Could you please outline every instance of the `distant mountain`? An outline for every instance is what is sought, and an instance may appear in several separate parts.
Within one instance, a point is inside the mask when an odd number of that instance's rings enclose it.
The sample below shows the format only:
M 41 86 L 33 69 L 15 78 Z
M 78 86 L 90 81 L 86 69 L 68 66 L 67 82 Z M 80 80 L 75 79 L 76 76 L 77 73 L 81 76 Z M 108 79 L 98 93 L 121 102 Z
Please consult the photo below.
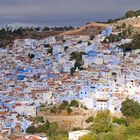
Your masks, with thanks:
M 13 30 L 15 30 L 22 27 L 23 28 L 31 27 L 34 26 L 30 24 L 18 23 L 14 23 L 10 24 L 2 25 L 1 28 L 3 28 L 8 29 L 6 28 Z

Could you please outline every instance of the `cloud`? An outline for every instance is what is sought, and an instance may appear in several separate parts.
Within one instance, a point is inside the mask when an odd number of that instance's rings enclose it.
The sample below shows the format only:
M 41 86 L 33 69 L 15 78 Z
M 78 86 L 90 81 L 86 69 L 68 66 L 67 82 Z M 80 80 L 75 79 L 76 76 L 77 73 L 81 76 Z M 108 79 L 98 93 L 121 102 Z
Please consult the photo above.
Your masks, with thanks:
M 140 1 L 138 0 L 86 0 L 4 0 L 0 0 L 0 24 L 10 23 L 17 22 L 22 22 L 32 24 L 44 24 L 57 25 L 61 25 L 65 24 L 67 25 L 71 24 L 75 25 L 80 24 L 84 24 L 84 22 L 92 21 L 97 20 L 104 20 L 106 19 L 123 15 L 126 11 L 130 9 L 135 9 L 133 10 L 139 9 Z

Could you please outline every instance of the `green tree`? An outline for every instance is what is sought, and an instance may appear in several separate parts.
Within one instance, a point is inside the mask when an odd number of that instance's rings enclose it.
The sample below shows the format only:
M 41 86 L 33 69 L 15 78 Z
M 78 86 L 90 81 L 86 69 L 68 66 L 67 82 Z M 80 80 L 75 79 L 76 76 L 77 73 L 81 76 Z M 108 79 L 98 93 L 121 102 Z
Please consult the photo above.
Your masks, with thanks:
M 95 36 L 93 34 L 91 37 L 90 35 L 90 40 L 94 40 Z
M 46 121 L 45 124 L 47 131 L 49 129 L 50 123 L 47 119 Z
M 66 50 L 70 47 L 66 46 L 64 48 L 65 51 L 68 51 Z
M 84 70 L 83 66 L 82 68 L 81 66 L 79 70 L 81 71 Z
M 136 136 L 132 136 L 127 139 L 128 140 L 140 140 L 140 137 Z
M 111 23 L 114 21 L 112 19 L 107 19 L 109 20 L 106 22 Z
M 59 109 L 59 110 L 63 110 L 67 108 L 68 104 L 68 101 L 64 101 L 60 104 Z
M 126 23 L 123 23 L 122 26 L 122 28 L 126 28 Z
M 126 12 L 125 16 L 128 18 L 135 16 L 135 12 L 131 10 L 130 10 Z
M 123 44 L 117 47 L 124 49 L 122 50 L 125 52 L 133 51 L 132 50 L 133 48 L 132 43 L 127 43 Z
M 28 133 L 29 133 L 33 134 L 37 132 L 35 127 L 33 126 L 29 126 L 26 131 Z
M 97 134 L 95 133 L 92 134 L 91 132 L 90 134 L 84 135 L 82 137 L 81 136 L 79 140 L 99 140 L 97 138 Z
M 123 117 L 119 118 L 115 117 L 113 117 L 112 122 L 117 124 L 120 125 L 125 125 L 126 127 L 127 123 L 127 120 Z
M 68 140 L 68 134 L 66 133 L 65 133 L 60 132 L 56 133 L 50 136 L 49 139 L 50 140 Z
M 133 39 L 132 44 L 134 49 L 140 49 L 140 34 L 136 35 L 135 35 Z
M 47 132 L 47 128 L 45 124 L 41 125 L 39 125 L 36 130 L 37 130 L 38 133 L 46 133 Z
M 45 44 L 44 47 L 47 48 L 51 48 L 51 45 L 49 44 Z
M 71 56 L 72 61 L 73 59 L 77 61 L 77 62 L 81 62 L 82 60 L 82 55 L 86 54 L 83 52 L 73 52 L 72 51 Z
M 131 123 L 127 128 L 127 135 L 130 136 L 139 136 L 140 138 L 140 120 L 135 120 L 135 122 Z
M 89 135 L 85 135 L 83 136 L 78 140 L 91 140 L 91 136 Z
M 51 113 L 55 113 L 56 115 L 57 111 L 58 111 L 56 106 L 54 106 L 50 108 Z
M 89 46 L 93 43 L 90 42 L 89 41 L 87 45 Z
M 133 31 L 133 26 L 131 25 L 130 24 L 127 28 L 128 35 L 130 35 Z
M 41 27 L 37 26 L 39 27 L 35 27 L 34 30 L 38 32 L 39 31 L 41 30 Z
M 42 116 L 38 116 L 34 118 L 33 119 L 35 123 L 44 123 L 43 117 Z
M 51 124 L 50 122 L 49 128 L 47 132 L 49 136 L 50 136 L 58 132 L 58 124 L 56 122 L 52 122 Z
M 111 116 L 109 111 L 99 111 L 96 115 L 95 119 L 94 117 L 93 128 L 93 132 L 99 133 L 103 132 L 107 132 L 112 131 L 112 129 Z
M 127 117 L 129 117 L 140 118 L 140 104 L 139 103 L 129 99 L 126 99 L 122 104 L 121 110 L 123 115 Z
M 82 130 L 82 128 L 80 127 L 75 127 L 71 130 L 74 131 Z
M 127 137 L 126 132 L 126 127 L 122 125 L 118 127 L 113 129 L 114 140 L 126 140 Z
M 69 106 L 72 107 L 78 107 L 79 105 L 78 101 L 74 100 L 71 101 Z
M 72 110 L 69 106 L 67 109 L 67 113 L 70 114 L 72 113 Z
M 82 40 L 80 40 L 76 43 L 81 44 L 82 42 Z
M 116 29 L 121 29 L 121 26 L 117 25 L 116 24 Z
M 77 61 L 76 61 L 74 65 L 75 70 L 76 68 L 80 69 L 81 65 L 81 63 Z
M 92 116 L 90 116 L 87 120 L 86 118 L 86 123 L 89 123 L 94 121 L 94 117 Z
M 47 53 L 50 54 L 48 53 L 52 54 L 53 50 L 52 46 L 51 48 L 48 49 Z
M 31 60 L 32 59 L 36 56 L 34 54 L 30 54 L 29 52 L 28 56 Z
M 108 132 L 106 133 L 99 133 L 97 136 L 97 140 L 115 140 L 114 137 L 113 132 Z
M 41 30 L 44 31 L 50 31 L 50 28 L 49 27 L 45 27 Z
M 70 70 L 71 72 L 72 77 L 75 71 L 75 68 L 73 66 Z

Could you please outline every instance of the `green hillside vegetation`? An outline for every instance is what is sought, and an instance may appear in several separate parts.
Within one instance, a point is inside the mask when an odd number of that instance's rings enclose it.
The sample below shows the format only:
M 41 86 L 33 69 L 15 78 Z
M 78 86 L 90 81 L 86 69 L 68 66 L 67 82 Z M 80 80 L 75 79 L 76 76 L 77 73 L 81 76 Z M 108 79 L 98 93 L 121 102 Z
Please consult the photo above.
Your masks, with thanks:
M 124 16 L 114 19 L 110 19 L 106 22 L 109 23 L 111 23 L 116 22 L 120 20 L 123 20 L 127 18 L 136 17 L 140 16 L 140 10 L 135 11 L 131 10 L 128 10 L 125 14 Z
M 56 122 L 52 122 L 52 123 L 48 121 L 47 121 L 42 124 L 37 125 L 39 126 L 35 126 L 33 125 L 27 128 L 27 133 L 33 134 L 40 133 L 45 133 L 49 138 L 49 140 L 68 140 L 68 132 L 63 131 L 59 130 L 58 125 Z
M 125 17 L 129 18 L 132 17 L 136 17 L 140 15 L 140 10 L 135 11 L 131 10 L 130 10 L 126 12 Z
M 90 134 L 85 135 L 80 138 L 80 140 L 140 140 L 140 110 L 139 112 L 140 105 L 139 103 L 132 100 L 127 99 L 122 103 L 122 107 L 121 110 L 124 116 L 124 117 L 119 118 L 117 117 L 111 117 L 110 112 L 108 111 L 99 111 L 92 121 L 93 121 L 93 124 L 90 129 Z
M 79 102 L 75 100 L 72 100 L 69 104 L 69 102 L 64 100 L 63 102 L 62 100 L 62 103 L 58 105 L 50 107 L 50 112 L 54 114 L 57 114 L 58 112 L 58 114 L 62 112 L 63 111 L 67 111 L 68 114 L 71 114 L 73 111 L 72 107 L 73 108 L 78 108 L 79 106 Z
M 32 27 L 28 28 L 30 27 L 24 28 L 20 27 L 20 28 L 13 30 L 11 30 L 11 29 L 7 27 L 8 28 L 4 28 L 0 29 L 0 47 L 4 47 L 10 43 L 14 42 L 13 41 L 13 40 L 18 39 L 31 38 L 35 39 L 39 39 L 44 38 L 49 36 L 58 35 L 63 32 L 65 31 L 72 30 L 75 28 L 71 26 L 67 27 L 66 26 L 60 27 L 46 27 L 45 25 L 45 27 L 41 29 L 41 27 Z
M 90 133 L 81 137 L 79 140 L 140 140 L 140 105 L 138 102 L 128 99 L 126 99 L 122 104 L 121 110 L 123 115 L 123 117 L 112 117 L 109 111 L 100 111 L 94 116 L 89 117 L 86 121 L 87 123 L 91 123 L 91 127 L 86 128 L 90 130 Z M 49 140 L 68 140 L 68 131 L 61 130 L 58 126 L 59 125 L 55 122 L 44 121 L 42 117 L 37 117 L 33 119 L 35 120 L 32 126 L 30 126 L 27 130 L 27 132 L 32 134 L 39 133 L 45 133 L 47 137 L 48 135 Z M 59 106 L 61 109 L 65 109 L 68 107 L 68 103 L 67 101 L 63 101 L 61 105 Z M 71 106 L 77 106 L 77 105 L 76 101 L 72 101 L 74 102 L 71 102 Z
M 118 47 L 122 48 L 124 51 L 125 52 L 131 51 L 136 49 L 140 49 L 140 34 L 138 34 L 134 36 L 132 42 L 124 44 L 123 44 L 119 46 Z

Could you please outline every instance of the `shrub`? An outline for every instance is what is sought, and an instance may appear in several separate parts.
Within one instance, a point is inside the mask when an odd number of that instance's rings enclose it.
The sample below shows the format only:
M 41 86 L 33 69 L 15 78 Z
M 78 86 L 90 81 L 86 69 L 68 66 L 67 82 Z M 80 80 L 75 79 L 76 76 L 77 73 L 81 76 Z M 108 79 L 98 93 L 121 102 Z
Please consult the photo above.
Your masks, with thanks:
M 57 111 L 57 107 L 55 106 L 53 106 L 50 110 L 51 113 L 55 113 L 56 115 Z
M 87 123 L 93 122 L 94 118 L 95 117 L 91 116 L 86 120 L 86 124 Z
M 59 109 L 59 110 L 63 110 L 67 108 L 68 104 L 68 101 L 64 101 L 60 104 Z
M 122 104 L 121 110 L 123 115 L 127 117 L 129 117 L 140 118 L 140 104 L 139 103 L 129 99 L 126 99 Z
M 67 109 L 68 114 L 69 114 L 73 111 L 72 110 L 69 106 Z
M 29 126 L 26 131 L 28 133 L 29 133 L 33 134 L 37 132 L 36 128 L 33 126 Z
M 78 107 L 79 105 L 79 103 L 75 100 L 73 100 L 71 101 L 69 106 L 72 107 Z
M 125 118 L 121 118 L 113 117 L 112 122 L 117 124 L 120 125 L 125 125 L 126 127 L 127 123 L 127 120 Z

